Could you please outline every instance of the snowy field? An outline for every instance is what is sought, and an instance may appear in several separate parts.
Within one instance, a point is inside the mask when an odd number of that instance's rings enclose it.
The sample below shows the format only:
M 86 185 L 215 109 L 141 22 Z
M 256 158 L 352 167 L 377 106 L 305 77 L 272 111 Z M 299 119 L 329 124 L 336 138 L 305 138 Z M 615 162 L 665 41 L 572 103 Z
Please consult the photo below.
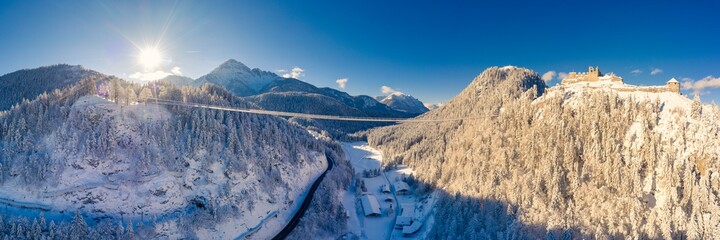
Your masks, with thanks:
M 355 171 L 354 184 L 357 178 L 362 178 L 365 182 L 367 190 L 366 194 L 371 194 L 375 196 L 380 204 L 381 216 L 365 216 L 360 201 L 360 196 L 357 185 L 352 185 L 350 191 L 342 193 L 344 207 L 349 210 L 348 231 L 358 236 L 362 239 L 410 239 L 421 238 L 429 228 L 426 223 L 418 232 L 409 236 L 403 236 L 402 229 L 395 229 L 396 218 L 400 212 L 399 206 L 404 204 L 415 207 L 414 218 L 423 222 L 432 223 L 431 214 L 436 199 L 432 193 L 420 198 L 414 195 L 397 195 L 394 190 L 390 193 L 383 193 L 381 189 L 383 185 L 392 184 L 413 173 L 413 169 L 402 165 L 388 171 L 382 171 L 380 176 L 367 178 L 362 176 L 363 171 L 381 168 L 383 158 L 381 152 L 371 147 L 365 142 L 354 142 L 341 144 Z

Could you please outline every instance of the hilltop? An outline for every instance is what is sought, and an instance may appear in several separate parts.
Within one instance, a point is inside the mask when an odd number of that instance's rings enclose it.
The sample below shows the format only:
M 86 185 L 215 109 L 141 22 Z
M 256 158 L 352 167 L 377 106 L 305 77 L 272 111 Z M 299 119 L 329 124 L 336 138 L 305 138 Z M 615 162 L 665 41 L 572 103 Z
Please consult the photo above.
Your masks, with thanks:
M 106 76 L 98 72 L 84 68 L 78 65 L 58 64 L 56 65 L 48 66 L 31 69 L 25 69 L 6 74 L 0 77 L 0 93 L 2 93 L 2 99 L 0 99 L 0 111 L 7 110 L 24 100 L 33 100 L 40 94 L 67 87 L 76 83 L 85 78 L 101 78 Z
M 464 121 L 437 123 L 407 123 L 372 130 L 368 137 L 369 143 L 379 149 L 392 161 L 386 164 L 403 163 L 415 168 L 418 178 L 446 192 L 437 209 L 436 220 L 451 225 L 435 225 L 430 237 L 439 238 L 596 238 L 705 238 L 716 235 L 718 227 L 720 185 L 713 184 L 720 168 L 720 127 L 717 122 L 720 112 L 716 106 L 705 105 L 673 92 L 619 91 L 611 87 L 561 86 L 547 88 L 536 73 L 527 69 L 513 67 L 493 68 L 484 71 L 461 93 L 443 106 L 424 115 L 419 118 L 468 117 Z

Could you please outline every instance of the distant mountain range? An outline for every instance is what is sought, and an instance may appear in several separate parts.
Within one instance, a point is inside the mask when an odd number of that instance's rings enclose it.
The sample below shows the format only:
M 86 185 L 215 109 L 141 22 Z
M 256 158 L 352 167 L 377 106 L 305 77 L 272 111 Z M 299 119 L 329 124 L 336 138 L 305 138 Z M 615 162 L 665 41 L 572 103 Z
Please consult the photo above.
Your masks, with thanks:
M 281 77 L 274 73 L 256 68 L 251 69 L 241 62 L 231 59 L 220 65 L 209 73 L 195 80 L 186 77 L 176 76 L 169 76 L 163 79 L 177 85 L 184 86 L 198 86 L 208 83 L 219 85 L 236 95 L 256 104 L 263 109 L 279 111 L 294 111 L 306 113 L 338 115 L 343 116 L 379 117 L 413 117 L 422 112 L 415 109 L 408 111 L 401 108 L 395 109 L 369 96 L 364 95 L 352 96 L 344 92 L 327 87 L 321 88 L 297 79 Z M 397 103 L 404 107 L 407 103 Z M 289 98 L 293 100 L 284 101 Z
M 255 104 L 260 108 L 268 110 L 344 116 L 373 117 L 406 118 L 414 117 L 427 111 L 419 100 L 405 94 L 389 97 L 385 102 L 381 102 L 376 99 L 366 95 L 353 96 L 345 92 L 325 87 L 320 88 L 298 79 L 281 77 L 274 73 L 256 68 L 251 69 L 241 62 L 231 59 L 220 65 L 209 73 L 195 80 L 180 76 L 169 76 L 160 80 L 169 82 L 181 86 L 199 86 L 205 84 L 213 84 L 221 86 L 247 101 Z M 318 121 L 301 121 L 304 123 L 313 125 L 337 134 L 343 134 L 378 126 L 383 123 L 342 123 L 320 120 Z
M 168 76 L 160 80 L 169 82 L 179 86 L 191 86 L 196 87 L 206 84 L 214 84 L 225 88 L 236 96 L 241 97 L 262 109 L 345 116 L 407 118 L 416 116 L 428 110 L 420 101 L 406 94 L 392 94 L 386 98 L 377 100 L 367 95 L 353 96 L 345 92 L 325 87 L 320 88 L 298 79 L 281 77 L 274 73 L 256 68 L 251 69 L 241 62 L 231 59 L 218 66 L 209 73 L 197 79 L 175 75 Z M 6 110 L 25 99 L 33 99 L 44 92 L 49 92 L 74 84 L 87 77 L 101 78 L 109 76 L 104 74 L 75 65 L 60 64 L 39 68 L 22 70 L 0 76 L 0 92 L 4 93 L 3 98 L 0 102 L 0 110 Z

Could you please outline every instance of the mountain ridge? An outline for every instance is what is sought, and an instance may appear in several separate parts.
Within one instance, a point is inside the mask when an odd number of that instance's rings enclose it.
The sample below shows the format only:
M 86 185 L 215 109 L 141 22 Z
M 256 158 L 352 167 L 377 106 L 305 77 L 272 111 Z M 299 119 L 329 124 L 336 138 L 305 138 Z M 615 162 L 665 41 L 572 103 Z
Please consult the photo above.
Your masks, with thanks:
M 4 98 L 0 100 L 0 111 L 7 110 L 22 101 L 35 99 L 38 95 L 67 87 L 78 82 L 83 79 L 89 77 L 100 78 L 110 76 L 83 67 L 80 65 L 57 64 L 53 65 L 24 69 L 9 73 L 0 76 L 0 92 Z
M 174 77 L 166 77 L 165 81 L 183 84 L 185 86 L 198 86 L 208 83 L 224 87 L 237 96 L 242 97 L 246 100 L 255 104 L 260 108 L 267 110 L 348 116 L 367 117 L 380 117 L 403 118 L 416 117 L 419 113 L 399 111 L 380 102 L 369 96 L 363 95 L 354 96 L 339 90 L 327 87 L 318 87 L 298 79 L 281 77 L 274 73 L 255 68 L 252 69 L 237 60 L 231 59 L 224 62 L 209 73 L 188 84 L 187 79 L 173 79 Z M 321 120 L 312 122 L 322 128 L 326 129 L 336 136 L 370 128 L 375 126 L 382 125 L 382 123 L 335 123 L 331 121 Z M 309 123 L 307 120 L 298 122 Z
M 417 114 L 421 114 L 429 111 L 425 104 L 416 98 L 410 95 L 400 92 L 394 92 L 384 97 L 380 97 L 380 102 L 396 110 L 411 113 Z

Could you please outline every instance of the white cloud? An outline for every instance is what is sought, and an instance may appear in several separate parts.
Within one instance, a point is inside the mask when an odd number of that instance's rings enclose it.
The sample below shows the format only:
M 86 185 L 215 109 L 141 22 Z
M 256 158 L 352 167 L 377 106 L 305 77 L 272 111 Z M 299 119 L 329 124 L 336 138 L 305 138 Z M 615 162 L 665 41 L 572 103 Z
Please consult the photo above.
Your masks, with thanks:
M 631 71 L 631 74 L 635 75 L 639 75 L 643 73 L 643 71 L 639 69 L 635 69 Z
M 710 88 L 720 88 L 720 77 L 718 77 L 708 76 L 704 78 L 696 81 L 694 81 L 691 79 L 687 78 L 683 78 L 684 83 L 683 81 L 682 85 L 684 89 L 693 90 L 695 94 L 701 94 L 703 89 Z
M 557 74 L 555 71 L 548 71 L 542 75 L 542 80 L 546 82 L 549 82 L 553 80 Z
M 151 81 L 161 79 L 170 75 L 172 75 L 172 73 L 165 72 L 161 70 L 157 70 L 159 71 L 151 72 L 136 72 L 130 75 L 129 74 L 129 78 L 138 80 L 143 81 Z
M 569 77 L 569 74 L 565 72 L 559 72 L 558 75 L 558 79 L 565 79 Z
M 182 75 L 182 73 L 180 67 L 176 66 L 177 67 L 173 67 L 171 70 L 171 73 L 175 75 Z
M 400 92 L 388 86 L 382 86 L 380 89 L 380 91 L 384 94 L 388 94 L 386 95 L 392 94 L 398 92 Z
M 655 75 L 659 74 L 663 72 L 663 70 L 658 68 L 653 68 L 655 69 L 652 69 L 650 73 L 651 75 Z
M 129 78 L 142 81 L 151 81 L 161 79 L 168 76 L 173 75 L 182 75 L 181 68 L 177 66 L 171 69 L 170 72 L 166 72 L 162 70 L 142 72 L 137 72 L 133 73 L 128 76 Z
M 282 75 L 282 77 L 287 78 L 293 78 L 298 79 L 304 76 L 304 69 L 303 69 L 299 67 L 295 67 L 288 73 L 286 73 Z
M 344 89 L 345 89 L 347 83 L 349 79 L 347 78 L 339 78 L 341 79 L 337 79 L 336 82 L 338 84 L 339 88 Z
M 424 106 L 430 110 L 433 110 L 441 107 L 445 104 L 441 102 L 442 103 L 436 103 L 432 104 L 424 103 Z

